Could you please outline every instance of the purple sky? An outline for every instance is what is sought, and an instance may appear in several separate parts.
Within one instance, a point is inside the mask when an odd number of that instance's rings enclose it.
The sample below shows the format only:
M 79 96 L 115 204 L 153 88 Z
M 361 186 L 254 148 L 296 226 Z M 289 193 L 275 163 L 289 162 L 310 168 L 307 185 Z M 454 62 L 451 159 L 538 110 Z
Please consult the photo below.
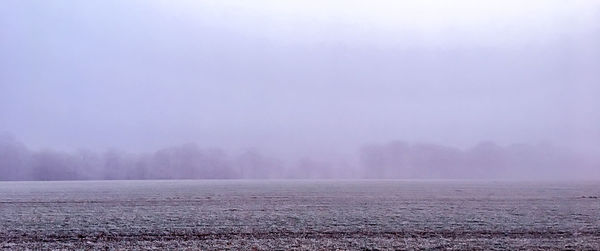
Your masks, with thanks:
M 547 141 L 596 153 L 600 148 L 600 4 L 595 1 L 460 1 L 445 4 L 441 1 L 375 1 L 366 6 L 357 1 L 145 1 L 58 1 L 4 0 L 0 6 L 0 131 L 8 132 L 32 148 L 76 149 L 81 147 L 97 150 L 114 147 L 131 151 L 147 151 L 187 142 L 233 150 L 256 147 L 281 156 L 324 155 L 353 153 L 361 144 L 399 139 L 411 142 L 429 142 L 461 147 L 471 146 L 485 139 L 503 144 Z

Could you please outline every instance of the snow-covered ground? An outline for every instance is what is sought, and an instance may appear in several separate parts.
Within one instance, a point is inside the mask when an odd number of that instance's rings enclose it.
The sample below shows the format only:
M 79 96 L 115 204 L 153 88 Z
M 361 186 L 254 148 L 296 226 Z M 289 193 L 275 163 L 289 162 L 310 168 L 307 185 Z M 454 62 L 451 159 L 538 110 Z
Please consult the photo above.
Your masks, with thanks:
M 469 249 L 517 248 L 530 249 L 600 249 L 600 182 L 535 182 L 475 181 L 426 181 L 392 180 L 376 181 L 330 180 L 312 181 L 290 180 L 257 181 L 253 180 L 186 180 L 182 181 L 93 181 L 71 182 L 0 182 L 0 248 L 9 249 L 68 248 L 107 248 L 127 249 L 131 248 L 252 249 L 369 249 L 440 248 Z

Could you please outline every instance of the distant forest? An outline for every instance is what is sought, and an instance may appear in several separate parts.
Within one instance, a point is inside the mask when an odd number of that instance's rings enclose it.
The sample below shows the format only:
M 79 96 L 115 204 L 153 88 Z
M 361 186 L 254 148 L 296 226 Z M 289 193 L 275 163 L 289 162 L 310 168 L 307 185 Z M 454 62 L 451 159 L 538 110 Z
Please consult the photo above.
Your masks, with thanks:
M 359 149 L 354 159 L 341 162 L 335 162 L 306 158 L 291 162 L 287 162 L 271 157 L 265 156 L 259 152 L 252 150 L 236 155 L 229 154 L 223 150 L 201 148 L 194 144 L 188 144 L 162 149 L 151 153 L 135 154 L 112 150 L 100 153 L 83 150 L 70 153 L 50 150 L 32 151 L 12 137 L 2 136 L 0 140 L 0 180 L 98 180 L 129 179 L 227 179 L 330 178 L 357 178 L 390 179 L 394 178 L 415 179 L 561 179 L 600 178 L 600 161 L 592 156 L 584 156 L 568 150 L 547 144 L 530 145 L 524 144 L 501 146 L 491 142 L 484 142 L 466 150 L 431 144 L 410 144 L 398 141 L 385 144 L 363 146 Z

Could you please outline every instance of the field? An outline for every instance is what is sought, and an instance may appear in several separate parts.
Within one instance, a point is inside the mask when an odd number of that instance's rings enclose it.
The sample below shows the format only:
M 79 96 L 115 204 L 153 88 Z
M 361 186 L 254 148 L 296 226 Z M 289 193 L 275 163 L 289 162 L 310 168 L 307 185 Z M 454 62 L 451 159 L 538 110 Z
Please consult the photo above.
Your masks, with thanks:
M 276 180 L 272 181 L 208 180 L 198 181 L 98 181 L 64 182 L 0 182 L 0 248 L 7 249 L 198 249 L 280 249 L 424 249 L 584 249 L 600 250 L 600 182 L 522 182 L 488 181 L 420 181 L 402 180 L 362 181 L 354 180 L 326 181 Z

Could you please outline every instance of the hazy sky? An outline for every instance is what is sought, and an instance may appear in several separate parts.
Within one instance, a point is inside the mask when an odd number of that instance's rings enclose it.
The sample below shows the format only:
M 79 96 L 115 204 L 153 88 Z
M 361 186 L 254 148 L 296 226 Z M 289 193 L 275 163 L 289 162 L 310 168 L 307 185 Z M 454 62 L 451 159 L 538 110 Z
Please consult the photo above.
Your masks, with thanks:
M 183 1 L 121 0 L 59 1 L 4 0 L 0 5 L 0 131 L 8 132 L 33 148 L 75 149 L 81 147 L 95 149 L 114 147 L 132 151 L 145 151 L 187 142 L 233 149 L 256 147 L 285 154 L 308 154 L 352 151 L 364 143 L 394 140 L 421 141 L 464 147 L 490 139 L 499 143 L 551 141 L 557 144 L 600 150 L 600 1 L 315 1 Z

